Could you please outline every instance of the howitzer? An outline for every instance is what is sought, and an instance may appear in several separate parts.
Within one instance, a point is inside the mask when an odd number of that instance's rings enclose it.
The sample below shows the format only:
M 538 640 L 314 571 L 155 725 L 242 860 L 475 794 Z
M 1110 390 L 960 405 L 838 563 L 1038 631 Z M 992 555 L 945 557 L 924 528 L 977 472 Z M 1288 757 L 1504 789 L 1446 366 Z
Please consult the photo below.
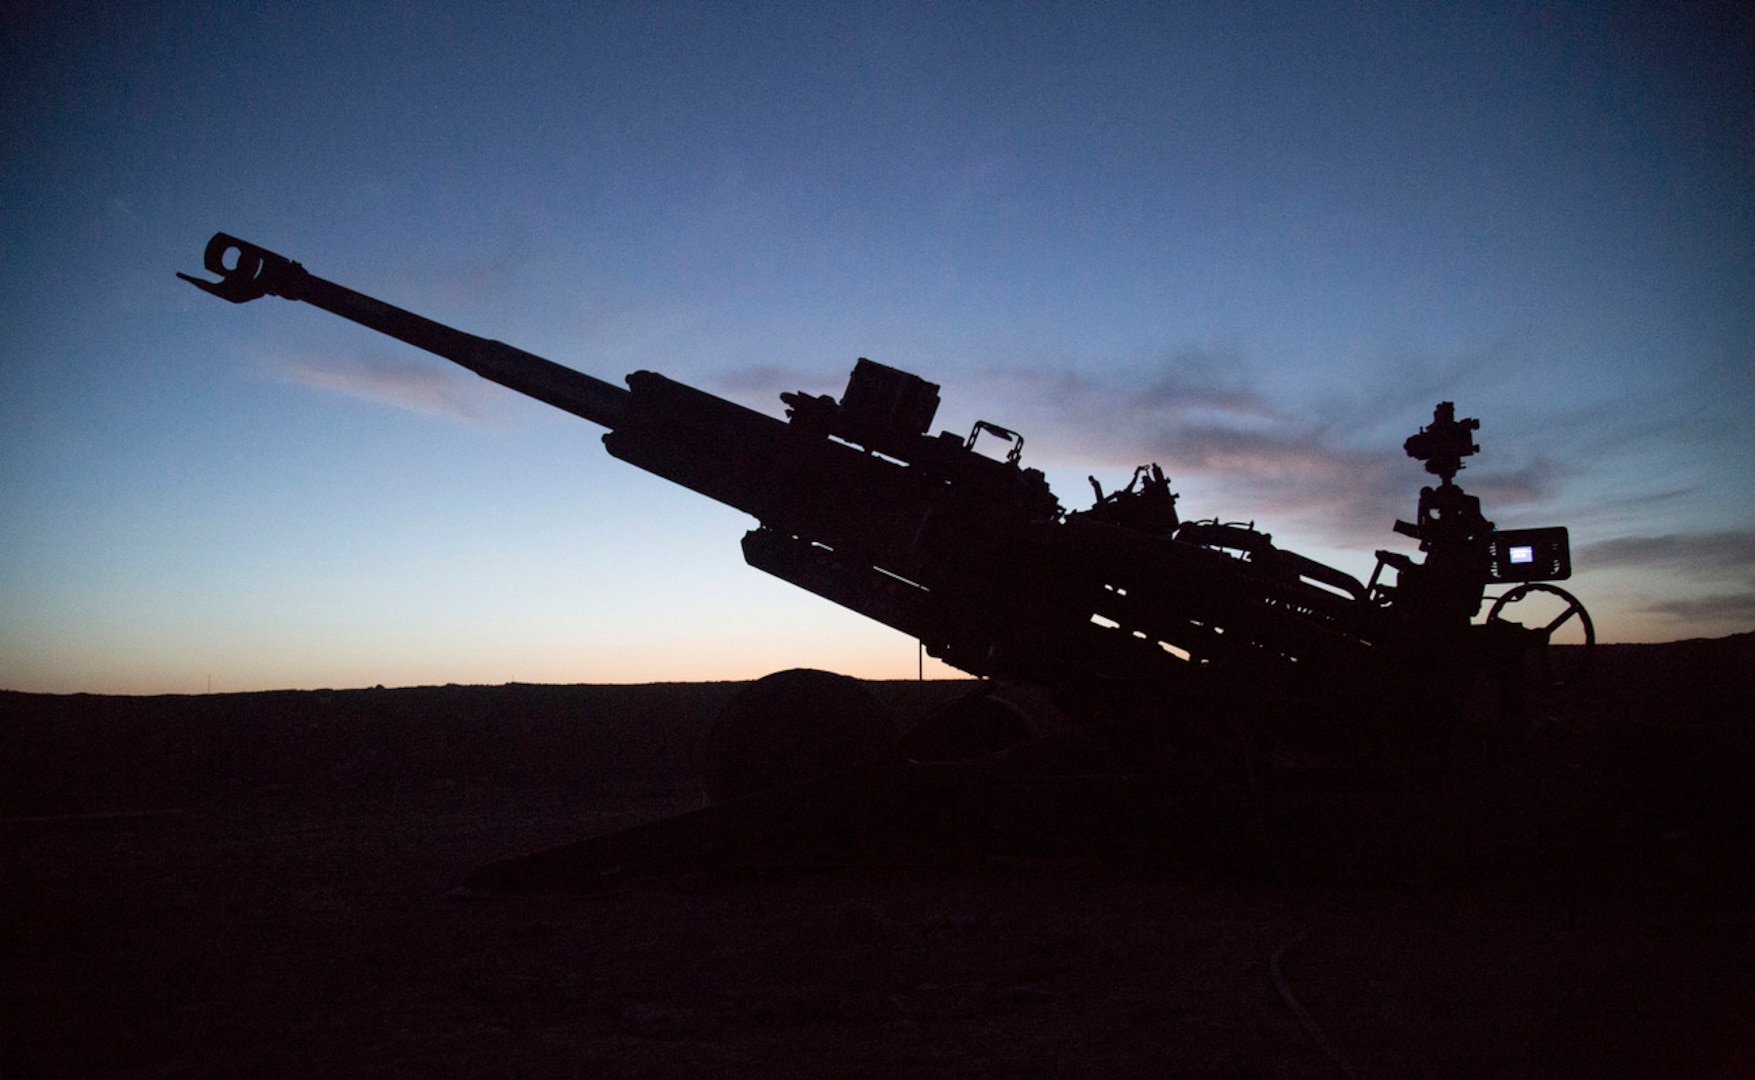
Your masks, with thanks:
M 1020 434 L 982 420 L 966 435 L 931 431 L 940 388 L 916 375 L 860 358 L 840 399 L 786 392 L 784 421 L 644 370 L 618 386 L 500 343 L 458 331 L 315 276 L 295 262 L 220 232 L 207 245 L 203 262 L 218 282 L 178 275 L 214 295 L 239 304 L 268 294 L 303 301 L 443 357 L 491 380 L 601 425 L 609 454 L 754 516 L 758 524 L 741 541 L 749 564 L 920 640 L 926 652 L 974 676 L 1044 687 L 1075 712 L 1211 699 L 1212 685 L 1242 694 L 1265 678 L 1332 696 L 1338 688 L 1375 688 L 1398 681 L 1427 698 L 1448 693 L 1447 684 L 1489 669 L 1511 680 L 1525 657 L 1575 616 L 1590 630 L 1581 604 L 1548 582 L 1569 575 L 1565 529 L 1498 532 L 1454 481 L 1478 425 L 1444 403 L 1405 448 L 1442 482 L 1422 492 L 1416 522 L 1397 522 L 1397 530 L 1420 541 L 1424 560 L 1384 550 L 1369 583 L 1277 546 L 1252 526 L 1181 520 L 1169 480 L 1157 465 L 1140 466 L 1127 486 L 1106 494 L 1094 479 L 1095 502 L 1086 510 L 1064 510 L 1039 470 L 1023 466 Z M 1529 629 L 1501 617 L 1529 589 L 1545 589 L 1566 601 L 1563 615 Z M 1476 625 L 1487 587 L 1498 582 L 1517 585 Z M 1008 445 L 1002 460 L 977 449 L 982 438 Z

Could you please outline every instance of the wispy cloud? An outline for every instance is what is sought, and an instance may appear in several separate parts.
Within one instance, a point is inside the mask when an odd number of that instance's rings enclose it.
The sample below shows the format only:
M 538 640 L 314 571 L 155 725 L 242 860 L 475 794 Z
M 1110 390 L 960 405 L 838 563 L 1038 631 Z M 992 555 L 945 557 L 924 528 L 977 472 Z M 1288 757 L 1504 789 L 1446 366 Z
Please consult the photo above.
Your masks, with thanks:
M 1563 465 L 1545 456 L 1538 456 L 1521 467 L 1508 471 L 1484 471 L 1468 470 L 1458 479 L 1486 503 L 1497 505 L 1522 505 L 1539 503 L 1553 496 L 1562 481 L 1577 474 L 1577 470 Z
M 392 294 L 406 297 L 409 304 L 433 307 L 442 312 L 467 312 L 502 304 L 526 289 L 551 257 L 532 230 L 503 222 L 498 231 L 443 256 L 403 256 L 384 272 L 391 283 L 385 288 Z
M 1663 590 L 1659 593 L 1646 592 L 1647 603 L 1638 610 L 1672 617 L 1694 625 L 1738 630 L 1755 624 L 1755 530 L 1730 530 L 1709 533 L 1626 536 L 1587 545 L 1576 552 L 1575 563 L 1593 568 L 1632 570 L 1646 583 L 1646 588 Z
M 1412 515 L 1419 485 L 1431 481 L 1393 445 L 1369 434 L 1383 419 L 1377 408 L 1334 401 L 1296 410 L 1282 405 L 1252 383 L 1242 359 L 1224 350 L 1170 353 L 1146 370 L 1085 373 L 1045 370 L 995 373 L 990 380 L 1013 401 L 1028 397 L 1045 426 L 1038 444 L 1055 463 L 1084 467 L 1128 467 L 1150 459 L 1162 463 L 1174 480 L 1197 483 L 1207 496 L 1223 492 L 1225 505 L 1183 505 L 1188 516 L 1250 517 L 1268 521 L 1297 518 L 1301 526 L 1345 545 L 1382 537 L 1391 520 Z M 1544 485 L 1552 467 L 1537 462 L 1520 473 L 1504 474 L 1495 485 L 1524 499 Z M 1422 420 L 1421 406 L 1410 406 L 1410 420 Z
M 274 365 L 279 373 L 294 382 L 431 416 L 448 416 L 474 424 L 484 424 L 488 414 L 485 399 L 471 378 L 437 364 L 377 357 L 362 357 L 353 359 L 291 360 Z
M 777 401 L 779 393 L 802 390 L 839 396 L 846 377 L 844 373 L 832 374 L 824 370 L 810 370 L 771 364 L 756 364 L 732 368 L 716 373 L 711 382 L 713 389 L 731 396 Z
M 1755 531 L 1741 530 L 1694 534 L 1668 534 L 1653 536 L 1627 536 L 1588 545 L 1580 549 L 1577 559 L 1601 567 L 1620 566 L 1647 567 L 1684 566 L 1699 572 L 1723 571 L 1755 572 Z
M 1673 616 L 1696 623 L 1723 623 L 1735 627 L 1755 626 L 1755 590 L 1747 590 L 1743 592 L 1660 602 L 1643 609 L 1649 612 Z

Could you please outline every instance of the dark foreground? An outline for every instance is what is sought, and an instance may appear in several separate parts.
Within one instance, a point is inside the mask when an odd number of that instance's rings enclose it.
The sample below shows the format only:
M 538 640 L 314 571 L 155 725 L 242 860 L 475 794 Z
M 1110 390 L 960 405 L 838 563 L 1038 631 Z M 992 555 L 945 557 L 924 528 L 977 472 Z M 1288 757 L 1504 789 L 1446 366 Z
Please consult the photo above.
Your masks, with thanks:
M 1755 635 L 1719 641 L 1610 648 L 1591 686 L 1525 724 L 1462 734 L 1422 760 L 1414 782 L 1350 790 L 1262 766 L 1247 822 L 1217 843 L 1173 840 L 1153 859 L 994 859 L 969 849 L 932 865 L 764 870 L 632 879 L 592 896 L 459 900 L 447 894 L 474 866 L 696 806 L 699 732 L 734 686 L 444 688 L 137 699 L 0 695 L 0 1076 L 1341 1076 L 1755 1076 L 1755 924 L 1750 920 Z M 946 687 L 882 686 L 905 711 Z

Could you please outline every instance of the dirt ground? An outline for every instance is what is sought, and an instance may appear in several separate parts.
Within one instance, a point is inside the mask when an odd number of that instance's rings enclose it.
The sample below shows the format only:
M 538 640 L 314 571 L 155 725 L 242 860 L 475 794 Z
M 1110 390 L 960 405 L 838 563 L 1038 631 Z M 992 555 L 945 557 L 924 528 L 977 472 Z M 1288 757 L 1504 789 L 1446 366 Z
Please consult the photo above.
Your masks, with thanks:
M 1296 793 L 1267 774 L 1255 842 L 1267 858 L 1137 860 L 1027 859 L 975 854 L 935 865 L 819 867 L 633 878 L 592 895 L 457 899 L 451 889 L 475 866 L 696 806 L 699 730 L 735 686 L 447 688 L 137 699 L 0 695 L 0 1077 L 367 1076 L 1755 1076 L 1755 928 L 1750 919 L 1750 636 L 1716 642 L 1610 649 L 1595 688 L 1491 744 L 1495 765 L 1441 799 L 1417 803 L 1360 792 Z M 1393 856 L 1412 843 L 1429 856 L 1403 867 Z M 906 705 L 922 688 L 885 686 Z

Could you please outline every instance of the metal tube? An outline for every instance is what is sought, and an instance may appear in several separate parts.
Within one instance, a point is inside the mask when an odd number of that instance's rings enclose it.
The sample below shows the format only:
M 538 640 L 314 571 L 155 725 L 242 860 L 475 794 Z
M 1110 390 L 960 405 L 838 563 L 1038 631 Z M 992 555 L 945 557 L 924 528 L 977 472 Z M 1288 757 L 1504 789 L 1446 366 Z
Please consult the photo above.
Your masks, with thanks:
M 224 233 L 216 233 L 205 250 L 204 265 L 222 280 L 206 282 L 181 273 L 177 276 L 216 296 L 240 304 L 267 294 L 307 303 L 447 359 L 487 379 L 608 428 L 618 428 L 626 414 L 629 390 L 494 340 L 468 334 L 316 276 L 295 262 Z

